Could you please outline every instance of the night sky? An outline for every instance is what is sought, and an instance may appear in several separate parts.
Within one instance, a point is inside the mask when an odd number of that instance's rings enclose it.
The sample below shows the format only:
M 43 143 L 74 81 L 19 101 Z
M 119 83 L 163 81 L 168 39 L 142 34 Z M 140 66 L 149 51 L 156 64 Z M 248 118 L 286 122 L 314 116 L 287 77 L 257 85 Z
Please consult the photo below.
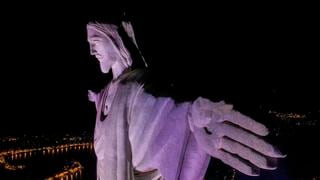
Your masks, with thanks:
M 190 4 L 186 7 L 172 6 L 170 3 L 137 8 L 127 5 L 113 5 L 106 3 L 101 4 L 92 2 L 74 5 L 56 4 L 26 4 L 27 8 L 17 8 L 12 4 L 1 17 L 1 98 L 1 134 L 14 134 L 20 132 L 48 132 L 93 130 L 95 121 L 94 106 L 87 102 L 87 89 L 99 90 L 111 76 L 101 74 L 96 59 L 89 55 L 89 47 L 86 41 L 86 24 L 91 20 L 112 21 L 120 20 L 124 8 L 128 19 L 132 21 L 136 32 L 137 40 L 142 52 L 154 73 L 154 81 L 160 84 L 160 88 L 179 101 L 192 100 L 199 96 L 207 97 L 215 101 L 224 100 L 235 105 L 235 108 L 249 114 L 262 107 L 271 107 L 285 111 L 319 111 L 318 67 L 315 62 L 320 59 L 315 47 L 318 41 L 314 11 L 298 4 L 259 5 L 255 8 L 236 4 L 211 6 Z M 25 7 L 24 3 L 18 6 Z

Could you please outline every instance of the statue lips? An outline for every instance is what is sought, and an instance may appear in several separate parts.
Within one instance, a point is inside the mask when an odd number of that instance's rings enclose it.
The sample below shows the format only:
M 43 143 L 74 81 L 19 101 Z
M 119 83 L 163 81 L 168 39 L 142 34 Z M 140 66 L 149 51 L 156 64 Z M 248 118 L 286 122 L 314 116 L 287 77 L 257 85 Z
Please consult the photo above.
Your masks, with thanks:
M 103 56 L 97 53 L 96 55 L 95 53 L 95 57 L 100 61 L 104 60 L 103 59 Z

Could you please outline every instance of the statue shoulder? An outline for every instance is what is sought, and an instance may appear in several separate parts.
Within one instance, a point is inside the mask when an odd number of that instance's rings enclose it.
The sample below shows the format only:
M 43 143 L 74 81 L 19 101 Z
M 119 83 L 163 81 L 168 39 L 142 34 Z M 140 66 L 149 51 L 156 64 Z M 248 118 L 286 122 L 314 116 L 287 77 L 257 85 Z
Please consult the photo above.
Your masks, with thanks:
M 148 73 L 147 69 L 135 69 L 133 70 L 129 70 L 122 75 L 119 79 L 120 83 L 123 84 L 131 83 L 136 82 L 142 84 L 143 84 L 149 80 L 147 80 L 148 74 Z
M 183 102 L 190 101 L 190 98 L 187 98 L 181 95 L 181 93 L 178 93 L 177 90 L 180 90 L 172 83 L 171 79 L 169 79 L 164 76 L 163 76 L 156 71 L 152 71 L 152 69 L 142 68 L 140 69 L 129 70 L 122 75 L 119 79 L 120 83 L 134 87 L 137 87 L 134 85 L 138 85 L 139 87 L 143 86 L 144 92 L 145 92 L 154 96 L 155 97 L 168 97 L 172 98 L 177 102 Z

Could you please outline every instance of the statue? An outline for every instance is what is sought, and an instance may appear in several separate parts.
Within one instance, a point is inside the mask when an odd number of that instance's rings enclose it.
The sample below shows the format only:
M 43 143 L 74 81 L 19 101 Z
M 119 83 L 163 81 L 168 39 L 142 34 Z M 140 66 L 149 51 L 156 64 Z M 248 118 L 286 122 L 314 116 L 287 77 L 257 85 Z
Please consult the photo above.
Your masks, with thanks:
M 203 179 L 205 175 L 211 156 L 218 159 L 241 172 L 250 176 L 259 176 L 259 169 L 267 169 L 271 170 L 276 168 L 275 161 L 279 158 L 285 157 L 276 148 L 264 141 L 262 137 L 268 135 L 268 130 L 265 126 L 234 110 L 232 106 L 223 102 L 213 102 L 208 99 L 200 97 L 193 102 L 176 103 L 171 97 L 156 97 L 146 92 L 144 88 L 143 78 L 147 65 L 142 55 L 138 60 L 132 58 L 132 54 L 127 47 L 123 38 L 127 38 L 129 44 L 135 47 L 136 53 L 141 54 L 137 45 L 132 26 L 129 22 L 123 22 L 122 25 L 91 23 L 87 25 L 88 40 L 90 47 L 90 53 L 96 57 L 100 64 L 101 72 L 108 73 L 111 69 L 113 76 L 112 81 L 98 93 L 89 90 L 88 94 L 89 100 L 95 103 L 97 112 L 94 139 L 94 147 L 97 158 L 97 180 L 144 180 L 159 179 L 174 180 L 178 179 L 187 180 Z M 141 69 L 135 64 L 139 59 Z

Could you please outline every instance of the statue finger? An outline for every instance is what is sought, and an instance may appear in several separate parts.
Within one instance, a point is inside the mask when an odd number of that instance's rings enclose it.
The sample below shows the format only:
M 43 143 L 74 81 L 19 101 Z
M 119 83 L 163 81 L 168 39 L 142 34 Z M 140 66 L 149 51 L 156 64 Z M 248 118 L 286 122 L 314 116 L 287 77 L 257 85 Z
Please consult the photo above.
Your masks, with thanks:
M 254 120 L 249 117 L 242 114 L 236 111 L 232 112 L 232 113 L 225 115 L 223 121 L 228 121 L 233 123 L 256 134 L 262 136 L 266 136 L 269 132 L 267 128 L 262 124 Z
M 249 132 L 237 127 L 232 126 L 231 124 L 223 123 L 220 130 L 220 136 L 226 136 L 232 139 L 249 147 L 267 156 L 278 158 L 281 157 L 285 157 L 283 154 L 274 147 L 259 137 Z
M 247 175 L 252 176 L 259 176 L 260 172 L 259 168 L 255 167 L 256 166 L 251 166 L 247 163 L 246 163 L 242 160 L 236 156 L 221 149 L 217 151 L 217 155 L 218 154 L 220 160 L 226 164 L 239 171 Z
M 259 153 L 258 153 L 250 148 L 243 145 L 226 137 L 223 137 L 222 140 L 221 144 L 221 148 L 233 154 L 235 154 L 244 159 L 248 161 L 254 165 L 260 168 L 265 169 L 272 170 L 276 169 L 276 160 L 274 159 L 269 159 L 261 154 Z

